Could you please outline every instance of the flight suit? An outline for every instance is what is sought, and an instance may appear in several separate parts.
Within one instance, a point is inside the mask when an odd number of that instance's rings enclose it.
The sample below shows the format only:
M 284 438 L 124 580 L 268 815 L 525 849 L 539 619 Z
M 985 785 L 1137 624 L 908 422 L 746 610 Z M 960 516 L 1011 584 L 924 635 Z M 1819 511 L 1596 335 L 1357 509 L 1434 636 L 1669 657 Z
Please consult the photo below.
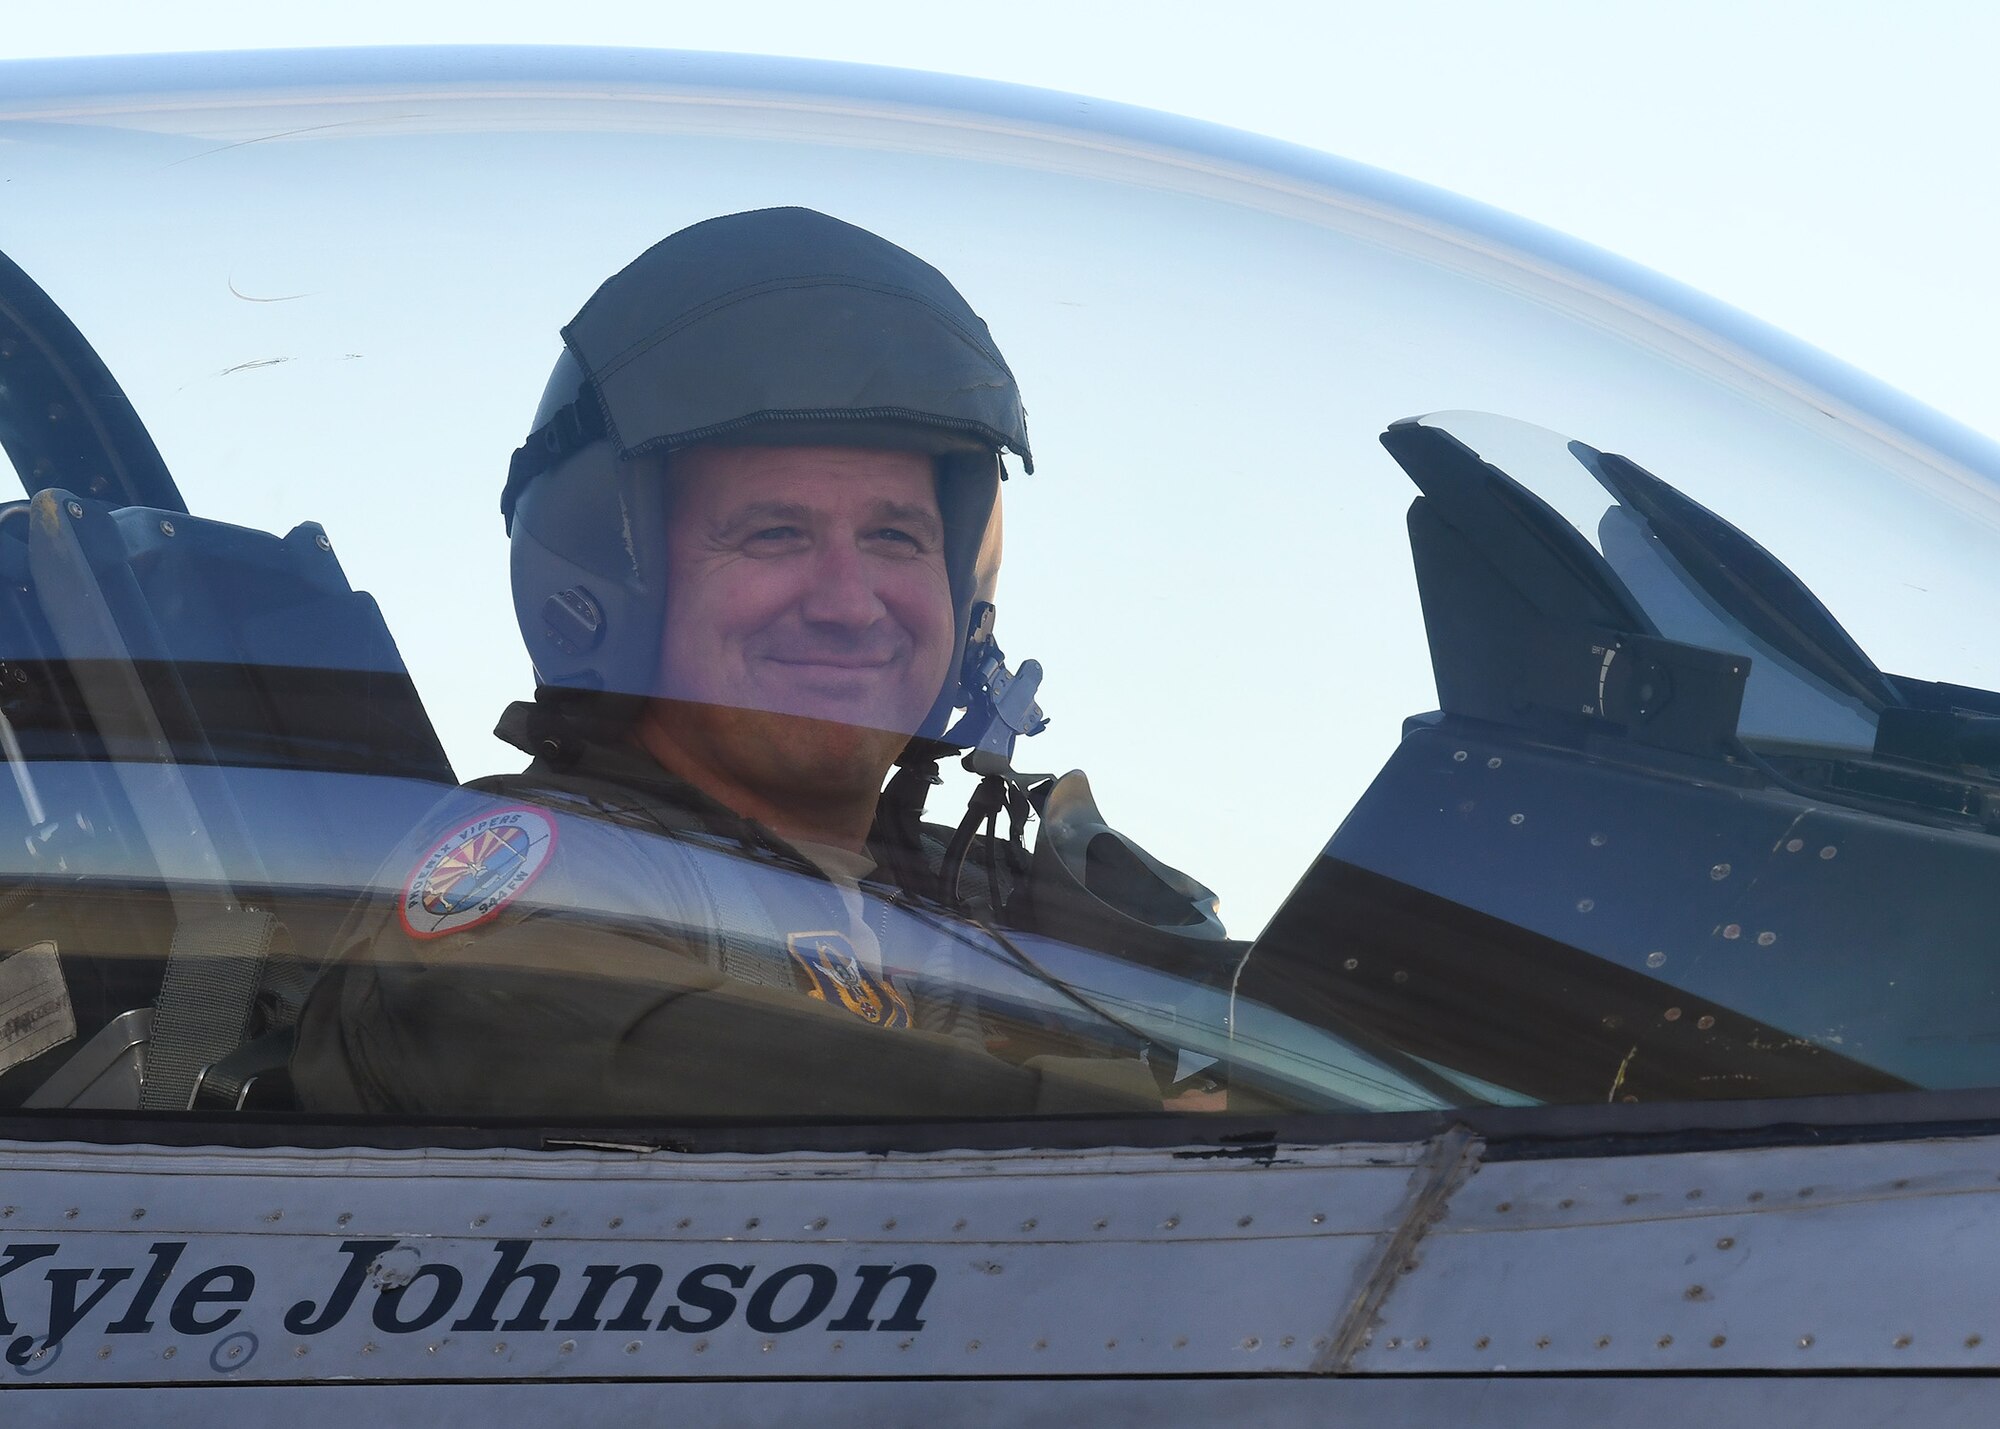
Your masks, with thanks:
M 291 1075 L 307 1110 L 508 1117 L 987 1116 L 1049 1111 L 1158 1109 L 1158 1096 L 1130 1051 L 1019 1064 L 991 1055 L 977 987 L 995 966 L 1020 979 L 989 936 L 885 885 L 865 884 L 857 901 L 805 857 L 666 774 L 636 748 L 591 741 L 572 748 L 560 768 L 541 758 L 524 773 L 481 781 L 451 794 L 385 867 L 376 892 L 351 918 L 302 1012 Z M 856 928 L 851 909 L 858 900 L 869 926 Z

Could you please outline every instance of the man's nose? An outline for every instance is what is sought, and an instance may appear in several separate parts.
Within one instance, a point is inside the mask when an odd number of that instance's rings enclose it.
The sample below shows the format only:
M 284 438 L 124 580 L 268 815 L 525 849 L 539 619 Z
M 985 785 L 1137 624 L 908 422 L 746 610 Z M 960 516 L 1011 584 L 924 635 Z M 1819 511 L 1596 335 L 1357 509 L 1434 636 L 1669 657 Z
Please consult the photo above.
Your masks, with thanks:
M 820 543 L 814 551 L 812 578 L 800 606 L 806 622 L 854 630 L 867 629 L 885 614 L 886 608 L 873 581 L 870 564 L 852 537 L 844 536 Z

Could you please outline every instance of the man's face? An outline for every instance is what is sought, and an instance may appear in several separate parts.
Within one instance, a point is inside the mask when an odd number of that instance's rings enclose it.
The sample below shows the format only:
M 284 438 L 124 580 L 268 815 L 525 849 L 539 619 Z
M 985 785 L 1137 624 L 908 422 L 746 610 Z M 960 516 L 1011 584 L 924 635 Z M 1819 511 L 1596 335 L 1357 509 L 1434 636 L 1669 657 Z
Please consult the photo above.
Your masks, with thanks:
M 830 447 L 715 447 L 692 449 L 673 458 L 661 688 L 647 718 L 687 757 L 683 775 L 722 774 L 726 785 L 813 792 L 866 783 L 872 791 L 937 698 L 953 657 L 954 623 L 931 460 L 917 453 Z

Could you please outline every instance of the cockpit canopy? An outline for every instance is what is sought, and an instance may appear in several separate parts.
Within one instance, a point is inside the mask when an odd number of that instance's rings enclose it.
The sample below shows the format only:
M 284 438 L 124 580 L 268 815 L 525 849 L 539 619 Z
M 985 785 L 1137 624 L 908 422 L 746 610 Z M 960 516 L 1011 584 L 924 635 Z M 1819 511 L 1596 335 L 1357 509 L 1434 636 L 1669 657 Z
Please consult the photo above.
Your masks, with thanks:
M 1434 1109 L 1483 1103 L 1668 1101 L 1995 1085 L 2000 993 L 1984 955 L 2000 840 L 2000 449 L 1733 312 L 1528 225 L 1327 157 L 1142 114 L 973 84 L 948 103 L 918 79 L 828 67 L 554 51 L 464 60 L 336 55 L 6 66 L 0 92 L 0 443 L 18 481 L 0 536 L 0 1109 L 236 1107 L 259 1077 L 280 1105 L 298 1012 L 363 915 L 416 895 L 462 821 L 457 782 L 525 762 L 491 731 L 534 680 L 514 627 L 499 495 L 570 316 L 604 279 L 667 233 L 721 213 L 803 204 L 874 232 L 934 264 L 987 320 L 1032 409 L 1037 470 L 1008 469 L 1009 543 L 993 626 L 1013 656 L 1034 658 L 1049 728 L 1017 742 L 1016 771 L 1088 769 L 1088 784 L 1046 785 L 1017 849 L 982 843 L 984 908 L 911 905 L 862 880 L 855 895 L 930 951 L 867 977 L 937 984 L 995 1017 L 962 1106 L 882 1049 L 895 1029 L 812 1023 L 869 1086 L 928 1084 L 907 1115 Z M 642 941 L 713 924 L 722 906 L 655 908 L 603 883 L 544 878 L 545 927 L 609 924 Z M 758 1114 L 863 1111 L 804 1098 L 756 1054 L 798 1010 L 717 983 Z M 797 891 L 812 867 L 771 868 L 666 830 L 660 856 Z M 173 980 L 220 949 L 252 968 L 206 996 L 227 1015 L 192 1026 Z M 534 953 L 536 987 L 619 981 L 554 937 Z M 1030 916 L 1008 891 L 1068 841 L 1067 882 Z M 529 1101 L 521 1116 L 668 1115 L 686 1108 Z M 951 833 L 974 780 L 951 768 L 927 815 Z M 755 928 L 778 953 L 800 928 Z

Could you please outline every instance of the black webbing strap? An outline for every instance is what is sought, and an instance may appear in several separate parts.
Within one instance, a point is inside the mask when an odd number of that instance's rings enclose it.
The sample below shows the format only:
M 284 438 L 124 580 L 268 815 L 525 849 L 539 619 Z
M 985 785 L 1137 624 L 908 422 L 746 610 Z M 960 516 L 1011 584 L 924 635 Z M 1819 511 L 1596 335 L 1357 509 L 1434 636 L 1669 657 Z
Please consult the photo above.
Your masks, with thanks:
M 1008 804 L 1008 784 L 996 774 L 983 777 L 970 798 L 966 814 L 948 845 L 941 872 L 942 883 L 953 906 L 963 906 L 961 887 L 964 864 L 980 825 L 986 825 L 989 856 L 997 825 L 997 816 Z M 990 895 L 997 900 L 998 888 L 989 884 Z M 993 871 L 989 863 L 989 877 Z
M 869 852 L 876 857 L 891 881 L 910 895 L 942 902 L 942 889 L 933 866 L 925 859 L 922 818 L 929 789 L 940 782 L 935 759 L 909 756 L 891 779 L 879 800 L 869 839 Z
M 574 452 L 607 435 L 602 409 L 597 399 L 594 385 L 587 385 L 574 401 L 560 408 L 548 422 L 534 431 L 510 458 L 509 471 L 501 497 L 501 511 L 510 533 L 513 513 L 522 492 L 533 479 L 556 466 Z
M 177 924 L 170 948 L 147 1054 L 141 1098 L 142 1110 L 184 1110 L 189 1106 L 198 1075 L 245 1041 L 254 1000 L 277 922 L 271 913 L 261 910 L 240 908 L 185 916 Z

